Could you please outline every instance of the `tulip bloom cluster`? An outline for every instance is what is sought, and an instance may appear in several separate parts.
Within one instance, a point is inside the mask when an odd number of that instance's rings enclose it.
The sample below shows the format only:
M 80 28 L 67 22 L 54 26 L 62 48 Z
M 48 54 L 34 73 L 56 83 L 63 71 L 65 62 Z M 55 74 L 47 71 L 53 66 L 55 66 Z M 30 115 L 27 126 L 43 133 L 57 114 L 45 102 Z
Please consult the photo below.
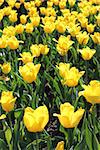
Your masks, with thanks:
M 46 149 L 50 150 L 79 149 L 98 149 L 98 139 L 97 135 L 99 135 L 98 126 L 98 109 L 97 105 L 100 104 L 100 90 L 99 73 L 100 75 L 99 66 L 100 26 L 100 0 L 86 0 L 82 1 L 70 0 L 33 0 L 29 1 L 27 0 L 6 0 L 8 1 L 0 0 L 0 126 L 1 138 L 0 143 L 1 149 Z M 93 148 L 95 144 L 97 147 Z

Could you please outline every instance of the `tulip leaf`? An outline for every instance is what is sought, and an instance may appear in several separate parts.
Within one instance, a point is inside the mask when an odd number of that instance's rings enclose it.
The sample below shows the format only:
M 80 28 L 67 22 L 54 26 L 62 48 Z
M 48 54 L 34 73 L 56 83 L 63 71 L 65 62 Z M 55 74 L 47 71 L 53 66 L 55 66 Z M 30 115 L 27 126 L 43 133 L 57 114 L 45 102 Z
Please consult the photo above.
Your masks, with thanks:
M 16 109 L 14 113 L 15 118 L 18 118 L 22 116 L 23 110 L 22 108 L 18 108 L 20 109 Z
M 93 143 L 92 138 L 92 134 L 89 127 L 88 128 L 88 124 L 86 120 L 85 123 L 85 127 L 86 125 L 85 130 L 85 136 L 86 142 L 88 146 L 89 150 L 93 150 L 92 143 Z
M 10 142 L 12 137 L 12 133 L 10 128 L 7 128 L 6 132 L 5 130 L 5 135 L 8 145 L 10 145 Z
M 7 148 L 6 144 L 4 140 L 0 138 L 0 150 L 4 150 L 5 149 L 6 150 Z
M 54 78 L 53 83 L 53 85 L 56 91 L 60 96 L 61 99 L 63 99 L 60 88 L 59 87 L 58 83 Z

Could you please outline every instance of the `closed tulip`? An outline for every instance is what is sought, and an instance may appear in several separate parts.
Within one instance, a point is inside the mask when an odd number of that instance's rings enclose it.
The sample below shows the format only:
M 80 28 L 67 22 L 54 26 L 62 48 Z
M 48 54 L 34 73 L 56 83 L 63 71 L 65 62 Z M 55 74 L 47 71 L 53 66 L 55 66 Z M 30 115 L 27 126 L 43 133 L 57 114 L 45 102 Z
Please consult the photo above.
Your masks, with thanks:
M 23 119 L 24 119 L 24 123 L 26 127 L 29 132 L 39 132 L 43 131 L 45 127 L 49 120 L 49 115 L 47 107 L 44 105 L 45 106 L 41 106 L 34 110 L 30 107 L 25 108 L 25 111 Z
M 39 71 L 41 64 L 39 64 L 35 65 L 31 62 L 28 63 L 23 66 L 20 66 L 19 69 L 19 71 L 24 80 L 28 83 L 31 83 L 36 80 L 37 75 Z
M 66 128 L 73 128 L 77 126 L 82 118 L 85 110 L 81 108 L 80 108 L 75 112 L 74 113 L 74 108 L 70 103 L 66 102 L 66 103 L 60 105 L 60 113 L 62 114 L 54 114 L 54 116 L 57 116 L 62 126 Z
M 14 99 L 12 91 L 3 91 L 1 95 L 1 97 L 0 102 L 3 109 L 4 110 L 7 112 L 12 111 L 14 107 L 16 99 L 16 96 Z
M 79 96 L 84 96 L 87 101 L 88 102 L 92 104 L 99 103 L 100 103 L 100 82 L 96 80 L 94 80 L 90 82 L 89 85 L 85 85 L 81 86 L 84 88 L 84 91 L 80 91 L 79 94 Z
M 56 146 L 55 150 L 64 150 L 64 141 L 59 141 L 61 142 L 58 142 L 57 146 Z
M 1 65 L 2 72 L 5 74 L 7 74 L 11 71 L 11 67 L 10 63 L 3 63 L 3 65 Z

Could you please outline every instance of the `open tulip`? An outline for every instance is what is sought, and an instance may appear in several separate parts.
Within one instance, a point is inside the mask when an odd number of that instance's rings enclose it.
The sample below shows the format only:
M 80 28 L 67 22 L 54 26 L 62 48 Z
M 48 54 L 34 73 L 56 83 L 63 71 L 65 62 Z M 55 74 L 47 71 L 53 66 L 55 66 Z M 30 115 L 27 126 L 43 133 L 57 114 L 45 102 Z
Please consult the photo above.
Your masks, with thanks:
M 83 59 L 86 60 L 90 60 L 96 52 L 96 50 L 94 49 L 90 49 L 89 47 L 85 47 L 87 48 L 84 48 L 78 51 L 81 53 Z
M 62 126 L 66 128 L 73 128 L 77 126 L 82 118 L 85 110 L 81 108 L 80 108 L 75 112 L 74 113 L 74 108 L 70 103 L 66 102 L 66 103 L 60 105 L 60 113 L 62 114 L 56 114 L 55 112 L 54 116 L 57 116 Z
M 92 104 L 99 103 L 100 103 L 100 82 L 96 80 L 94 80 L 90 82 L 89 85 L 85 85 L 81 86 L 84 88 L 84 91 L 80 91 L 79 94 L 79 96 L 82 96 L 83 95 L 88 102 Z
M 48 122 L 49 120 L 49 115 L 47 107 L 44 105 L 45 106 L 41 106 L 34 110 L 30 107 L 28 107 L 25 109 L 24 118 L 23 116 L 24 122 L 24 123 L 26 127 L 29 132 L 39 132 L 43 131 L 43 130 Z
M 63 83 L 61 84 L 66 85 L 70 87 L 73 87 L 78 85 L 78 80 L 79 80 L 81 76 L 84 76 L 82 75 L 86 72 L 82 71 L 80 73 L 77 68 L 74 67 L 70 68 L 70 64 L 62 63 L 60 63 L 58 67 L 60 76 L 64 79 L 60 81 Z
M 78 35 L 76 35 L 77 40 L 79 43 L 80 44 L 84 44 L 85 46 L 88 42 L 89 38 L 89 36 L 85 30 L 82 34 L 80 31 Z
M 29 63 L 27 62 L 32 62 L 33 61 L 33 57 L 30 52 L 24 52 L 21 54 L 19 55 L 23 58 L 19 58 L 18 60 L 22 60 L 24 64 Z
M 13 110 L 16 99 L 16 96 L 14 99 L 12 91 L 6 91 L 8 92 L 4 91 L 3 91 L 1 95 L 1 97 L 0 102 L 3 109 L 4 110 L 7 112 L 11 111 L 12 110 Z
M 74 42 L 70 40 L 70 36 L 68 36 L 66 37 L 61 35 L 58 40 L 57 49 L 58 53 L 63 56 L 66 55 L 71 46 Z
M 31 83 L 36 80 L 37 75 L 39 71 L 41 64 L 39 64 L 35 65 L 31 62 L 28 63 L 23 66 L 20 66 L 19 69 L 19 71 L 24 80 L 28 83 Z

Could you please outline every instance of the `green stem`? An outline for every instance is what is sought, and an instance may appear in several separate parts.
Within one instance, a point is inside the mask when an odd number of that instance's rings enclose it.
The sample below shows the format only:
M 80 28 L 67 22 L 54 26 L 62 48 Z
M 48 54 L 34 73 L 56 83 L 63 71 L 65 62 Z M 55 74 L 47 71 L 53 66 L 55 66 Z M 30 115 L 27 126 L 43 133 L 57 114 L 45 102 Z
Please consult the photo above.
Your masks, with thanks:
M 89 62 L 85 61 L 86 69 L 86 83 L 88 83 L 88 63 Z
M 36 133 L 36 150 L 39 150 L 39 145 L 38 141 L 39 137 L 38 138 L 38 133 Z
M 50 136 L 44 128 L 45 135 L 46 134 L 48 136 L 47 141 L 47 149 L 50 150 L 51 150 L 51 141 Z

